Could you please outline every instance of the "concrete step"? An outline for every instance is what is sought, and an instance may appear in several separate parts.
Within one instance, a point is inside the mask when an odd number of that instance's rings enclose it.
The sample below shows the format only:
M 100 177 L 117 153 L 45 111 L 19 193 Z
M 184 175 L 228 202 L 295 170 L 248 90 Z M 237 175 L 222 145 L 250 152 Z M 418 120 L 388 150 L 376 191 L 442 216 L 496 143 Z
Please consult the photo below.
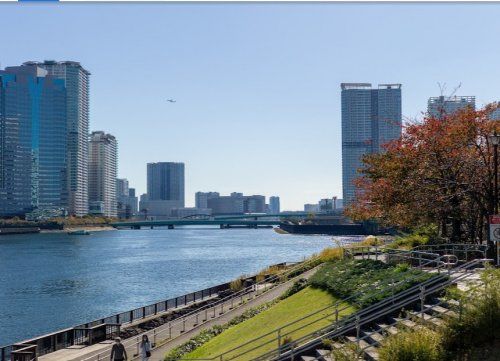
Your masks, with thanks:
M 443 316 L 458 317 L 458 315 L 452 310 L 448 308 L 444 307 L 440 305 L 424 305 L 425 308 L 432 308 L 432 310 L 435 314 Z
M 377 331 L 363 331 L 363 334 L 369 338 L 369 343 L 370 341 L 372 345 L 377 346 L 383 341 L 385 337 L 380 333 Z
M 398 333 L 399 332 L 397 328 L 395 326 L 386 324 L 384 323 L 379 323 L 378 322 L 377 327 L 379 327 L 379 331 L 378 332 L 383 334 L 385 333 L 389 335 L 394 335 Z
M 411 315 L 420 319 L 427 323 L 427 324 L 435 326 L 442 326 L 445 324 L 443 320 L 440 319 L 435 316 L 432 316 L 426 313 L 416 312 L 417 311 L 408 312 L 411 314 Z
M 324 361 L 332 361 L 331 354 L 331 350 L 320 349 L 316 349 L 317 360 Z
M 401 326 L 411 328 L 413 328 L 418 325 L 414 322 L 410 320 L 397 317 L 393 317 L 394 322 L 398 325 L 396 326 Z
M 378 360 L 378 352 L 375 347 L 368 343 L 367 341 L 363 340 L 358 340 L 356 337 L 352 336 L 347 336 L 347 338 L 352 344 L 356 345 L 359 349 L 358 355 L 361 352 L 366 355 L 369 360 Z
M 301 359 L 299 360 L 304 361 L 317 361 L 317 358 L 316 357 L 308 356 L 301 356 Z

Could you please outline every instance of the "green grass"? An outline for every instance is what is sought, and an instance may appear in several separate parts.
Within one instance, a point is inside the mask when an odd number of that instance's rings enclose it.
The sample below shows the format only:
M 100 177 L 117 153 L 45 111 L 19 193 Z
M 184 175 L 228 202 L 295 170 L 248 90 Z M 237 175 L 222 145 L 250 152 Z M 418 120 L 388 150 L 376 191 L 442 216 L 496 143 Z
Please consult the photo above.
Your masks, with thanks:
M 269 309 L 252 318 L 230 328 L 184 357 L 189 359 L 202 358 L 209 358 L 218 355 L 252 339 L 265 334 L 288 323 L 327 306 L 334 304 L 338 300 L 325 291 L 308 287 L 281 301 Z M 331 323 L 332 317 L 320 319 L 333 309 L 328 310 L 302 321 L 291 327 L 285 328 L 281 335 L 291 332 L 287 337 L 294 340 Z M 277 348 L 277 342 L 272 342 L 256 350 L 250 352 L 240 359 L 248 360 L 263 353 Z M 250 349 L 259 344 L 276 338 L 276 333 L 265 337 L 257 343 L 248 345 L 229 355 L 233 355 Z M 353 308 L 348 308 L 342 315 L 353 313 Z M 306 323 L 316 320 L 312 325 L 304 326 Z M 293 331 L 293 329 L 303 327 L 299 330 Z

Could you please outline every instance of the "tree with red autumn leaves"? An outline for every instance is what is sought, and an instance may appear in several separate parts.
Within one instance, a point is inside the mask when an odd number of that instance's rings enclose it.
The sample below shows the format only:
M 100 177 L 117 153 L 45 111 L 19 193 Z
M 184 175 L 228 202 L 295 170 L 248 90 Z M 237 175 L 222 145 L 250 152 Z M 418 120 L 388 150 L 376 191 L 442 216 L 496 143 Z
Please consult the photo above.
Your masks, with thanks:
M 444 114 L 440 117 L 426 116 L 421 122 L 405 126 L 402 137 L 385 145 L 385 153 L 367 155 L 363 158 L 364 168 L 360 170 L 361 176 L 356 181 L 358 191 L 355 200 L 346 210 L 346 214 L 355 220 L 376 220 L 385 225 L 410 228 L 431 223 L 439 225 L 441 235 L 455 241 L 482 242 L 486 237 L 487 216 L 494 212 L 494 198 L 493 149 L 489 136 L 496 131 L 500 134 L 500 122 L 491 119 L 491 113 L 500 106 L 495 103 L 476 111 L 470 107 L 449 115 Z

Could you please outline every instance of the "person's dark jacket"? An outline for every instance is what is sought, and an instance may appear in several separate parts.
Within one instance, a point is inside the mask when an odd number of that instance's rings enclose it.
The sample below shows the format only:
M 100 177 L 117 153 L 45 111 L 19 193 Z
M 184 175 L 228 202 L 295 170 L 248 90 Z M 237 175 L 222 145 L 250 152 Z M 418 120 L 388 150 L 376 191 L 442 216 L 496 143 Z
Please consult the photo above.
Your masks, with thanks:
M 115 343 L 112 348 L 110 360 L 115 361 L 122 360 L 126 360 L 127 358 L 127 354 L 124 346 L 120 343 Z

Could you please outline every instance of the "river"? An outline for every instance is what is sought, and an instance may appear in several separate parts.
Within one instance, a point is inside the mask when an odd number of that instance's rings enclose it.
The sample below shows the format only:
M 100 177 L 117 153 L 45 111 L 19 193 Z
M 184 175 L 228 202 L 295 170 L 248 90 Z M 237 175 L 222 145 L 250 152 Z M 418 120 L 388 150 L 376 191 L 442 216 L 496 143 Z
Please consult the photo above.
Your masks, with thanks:
M 64 233 L 54 233 L 0 236 L 0 346 L 68 327 L 232 280 L 242 274 L 252 274 L 271 264 L 287 261 L 297 261 L 333 244 L 331 236 L 317 236 L 278 234 L 270 229 L 227 229 L 186 227 L 173 230 L 162 229 L 102 231 L 85 236 L 68 235 Z

